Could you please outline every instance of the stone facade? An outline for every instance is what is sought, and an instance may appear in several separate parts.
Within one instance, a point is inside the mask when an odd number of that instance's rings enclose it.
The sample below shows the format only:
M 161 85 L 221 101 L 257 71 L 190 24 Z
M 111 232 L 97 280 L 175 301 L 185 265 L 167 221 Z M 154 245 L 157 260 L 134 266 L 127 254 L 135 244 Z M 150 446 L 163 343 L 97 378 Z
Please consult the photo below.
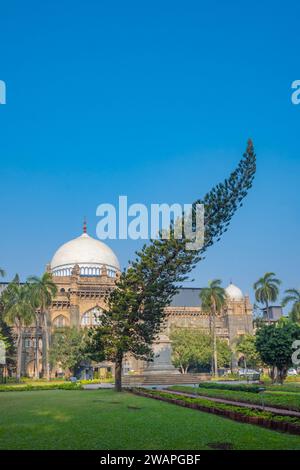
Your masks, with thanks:
M 57 294 L 49 311 L 48 321 L 49 331 L 52 332 L 57 328 L 70 326 L 80 328 L 87 328 L 96 324 L 105 306 L 106 295 L 113 289 L 120 274 L 119 263 L 116 256 L 108 246 L 101 242 L 92 238 L 87 234 L 85 225 L 82 235 L 61 246 L 54 255 L 51 264 L 47 265 L 47 270 L 53 274 L 53 279 L 57 286 Z M 171 327 L 196 328 L 209 332 L 209 317 L 201 310 L 199 294 L 201 289 L 193 288 L 181 288 L 174 297 L 170 306 L 166 308 L 166 319 L 160 336 L 153 346 L 156 357 L 153 363 L 148 364 L 128 356 L 124 362 L 124 373 L 131 371 L 138 373 L 169 372 L 176 372 L 171 363 L 171 343 L 169 339 Z M 239 335 L 253 332 L 252 325 L 252 308 L 249 298 L 243 294 L 235 285 L 231 284 L 226 289 L 228 300 L 224 310 L 217 320 L 217 335 L 232 344 Z M 36 346 L 36 326 L 27 329 L 24 336 L 22 371 L 24 375 L 34 376 L 34 349 L 38 346 L 40 361 L 40 374 L 46 368 L 42 358 L 43 340 L 42 327 L 38 325 L 38 342 Z M 101 369 L 113 368 L 113 364 L 103 363 L 96 366 Z M 0 292 L 5 287 L 4 282 L 0 287 Z M 58 369 L 54 373 L 62 372 Z
M 58 293 L 49 312 L 49 326 L 52 331 L 56 328 L 67 326 L 74 326 L 80 328 L 89 327 L 97 321 L 97 316 L 105 306 L 105 296 L 114 288 L 115 280 L 107 276 L 105 271 L 98 277 L 80 275 L 76 266 L 70 276 L 54 277 L 58 289 Z M 195 328 L 209 332 L 209 316 L 201 311 L 199 295 L 201 289 L 181 288 L 178 296 L 174 297 L 172 304 L 166 308 L 166 319 L 160 339 L 153 345 L 157 356 L 153 364 L 148 365 L 131 357 L 127 357 L 124 362 L 124 372 L 133 371 L 137 373 L 158 372 L 160 362 L 163 362 L 163 370 L 170 372 L 172 368 L 169 362 L 169 369 L 166 363 L 166 357 L 170 358 L 171 350 L 169 335 L 172 327 Z M 236 300 L 228 298 L 227 306 L 217 320 L 217 336 L 225 340 L 230 344 L 240 335 L 253 332 L 252 323 L 252 306 L 247 296 L 242 299 Z M 26 375 L 33 375 L 33 345 L 25 341 L 23 371 Z M 184 294 L 186 303 L 190 302 L 191 306 L 177 304 L 180 299 L 180 294 Z M 113 364 L 107 363 L 96 365 L 100 368 L 113 368 Z M 34 338 L 34 333 L 31 328 L 27 330 L 27 338 Z M 42 335 L 40 334 L 40 342 L 42 342 Z M 41 371 L 44 364 L 41 363 Z M 40 351 L 43 349 L 40 344 Z

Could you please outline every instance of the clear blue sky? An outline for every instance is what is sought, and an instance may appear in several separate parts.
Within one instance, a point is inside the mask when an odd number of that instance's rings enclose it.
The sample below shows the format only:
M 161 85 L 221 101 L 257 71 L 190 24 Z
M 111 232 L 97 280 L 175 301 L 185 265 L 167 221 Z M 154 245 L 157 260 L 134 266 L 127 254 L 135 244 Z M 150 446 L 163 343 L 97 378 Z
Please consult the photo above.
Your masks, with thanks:
M 262 1 L 129 1 L 64 0 L 51 2 L 11 0 L 0 5 L 0 78 L 7 83 L 7 104 L 0 107 L 1 159 L 0 203 L 1 207 L 0 264 L 8 273 L 7 280 L 17 271 L 23 278 L 33 273 L 40 274 L 58 246 L 81 233 L 83 215 L 87 215 L 90 235 L 95 235 L 97 204 L 104 202 L 115 203 L 120 194 L 127 194 L 130 203 L 173 202 L 190 203 L 224 178 L 237 164 L 249 136 L 253 138 L 257 153 L 258 172 L 253 189 L 222 240 L 207 252 L 207 259 L 194 271 L 195 285 L 205 285 L 210 278 L 221 277 L 226 285 L 231 279 L 246 292 L 250 292 L 253 282 L 266 271 L 273 270 L 284 282 L 283 287 L 299 287 L 299 233 L 300 107 L 291 104 L 291 82 L 300 78 L 299 55 L 299 2 Z M 132 241 L 110 242 L 124 267 L 140 244 Z

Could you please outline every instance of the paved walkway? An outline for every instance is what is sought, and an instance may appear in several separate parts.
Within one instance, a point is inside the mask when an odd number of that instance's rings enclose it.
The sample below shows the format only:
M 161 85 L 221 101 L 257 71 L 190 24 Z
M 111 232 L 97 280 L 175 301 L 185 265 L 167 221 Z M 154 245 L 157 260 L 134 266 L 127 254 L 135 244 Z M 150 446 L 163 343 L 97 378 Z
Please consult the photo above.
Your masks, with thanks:
M 114 388 L 114 384 L 110 383 L 99 383 L 97 384 L 86 384 L 82 387 L 86 390 L 104 389 L 110 389 Z
M 215 402 L 227 404 L 244 407 L 248 408 L 257 409 L 268 411 L 276 414 L 292 416 L 296 417 L 300 417 L 300 412 L 295 411 L 291 410 L 277 408 L 255 404 L 234 401 L 232 400 L 222 399 L 213 397 L 209 397 L 202 395 L 196 394 L 198 395 L 188 393 L 175 391 L 170 389 L 165 389 L 161 391 L 166 391 L 171 392 L 175 394 L 195 398 L 201 398 Z

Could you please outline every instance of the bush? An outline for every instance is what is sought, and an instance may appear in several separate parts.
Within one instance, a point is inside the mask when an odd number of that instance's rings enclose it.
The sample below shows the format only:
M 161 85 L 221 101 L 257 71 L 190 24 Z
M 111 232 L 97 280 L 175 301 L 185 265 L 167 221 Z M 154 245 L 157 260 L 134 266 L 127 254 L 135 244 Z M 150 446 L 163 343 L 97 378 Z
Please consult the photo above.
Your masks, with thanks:
M 100 378 L 98 379 L 89 379 L 91 380 L 83 379 L 78 382 L 83 385 L 90 384 L 110 383 L 111 383 L 115 382 L 113 378 Z
M 271 391 L 277 392 L 290 393 L 288 392 L 295 393 L 299 393 L 299 399 L 300 397 L 300 383 L 285 383 L 287 384 L 279 385 L 269 385 L 266 387 L 267 391 L 273 392 Z
M 200 388 L 211 389 L 230 390 L 237 391 L 254 393 L 258 393 L 259 392 L 261 387 L 258 385 L 252 384 L 254 385 L 248 384 L 250 385 L 244 384 L 226 384 L 218 382 L 206 382 L 204 383 L 200 383 L 199 386 Z
M 285 383 L 300 383 L 300 376 L 287 376 L 285 380 Z
M 194 398 L 182 396 L 168 392 L 153 390 L 137 389 L 133 389 L 133 392 L 144 394 L 148 394 L 155 397 L 156 396 L 173 400 L 179 403 L 186 403 L 195 404 L 212 411 L 219 410 L 226 411 L 238 414 L 241 416 L 264 419 L 265 420 L 280 422 L 295 424 L 300 429 L 300 418 L 284 415 L 278 415 L 274 413 L 268 411 L 249 408 L 215 402 L 201 398 Z
M 202 395 L 214 398 L 219 398 L 253 404 L 261 405 L 263 399 L 264 405 L 278 408 L 291 410 L 300 411 L 300 401 L 297 394 L 282 394 L 268 393 L 268 390 L 262 394 L 240 391 L 224 389 L 213 389 L 200 387 L 196 389 L 197 395 Z M 174 386 L 169 389 L 194 394 L 196 390 L 192 387 L 186 386 Z
M 33 384 L 21 385 L 23 384 L 17 385 L 0 385 L 0 392 L 17 391 L 27 391 L 50 390 L 79 390 L 83 388 L 80 384 L 68 382 L 62 383 L 58 383 L 52 384 L 48 382 L 49 383 L 43 383 L 32 385 Z
M 216 377 L 214 377 L 214 381 L 222 382 L 223 381 L 235 381 L 240 380 L 240 376 L 236 373 L 229 373 L 227 374 L 222 376 Z

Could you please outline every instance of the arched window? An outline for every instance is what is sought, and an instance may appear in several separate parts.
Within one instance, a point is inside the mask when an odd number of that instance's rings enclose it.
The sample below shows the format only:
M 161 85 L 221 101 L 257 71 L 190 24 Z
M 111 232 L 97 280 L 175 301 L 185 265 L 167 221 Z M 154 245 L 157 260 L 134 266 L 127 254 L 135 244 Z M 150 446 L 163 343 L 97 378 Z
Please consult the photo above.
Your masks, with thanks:
M 90 325 L 90 317 L 89 312 L 87 312 L 82 316 L 81 325 L 86 326 Z
M 99 307 L 96 307 L 86 312 L 82 315 L 81 321 L 81 325 L 84 326 L 95 326 L 100 324 L 101 322 L 101 316 L 103 312 L 102 311 Z
M 66 326 L 66 318 L 62 315 L 57 316 L 54 320 L 53 323 L 56 328 L 61 328 Z

